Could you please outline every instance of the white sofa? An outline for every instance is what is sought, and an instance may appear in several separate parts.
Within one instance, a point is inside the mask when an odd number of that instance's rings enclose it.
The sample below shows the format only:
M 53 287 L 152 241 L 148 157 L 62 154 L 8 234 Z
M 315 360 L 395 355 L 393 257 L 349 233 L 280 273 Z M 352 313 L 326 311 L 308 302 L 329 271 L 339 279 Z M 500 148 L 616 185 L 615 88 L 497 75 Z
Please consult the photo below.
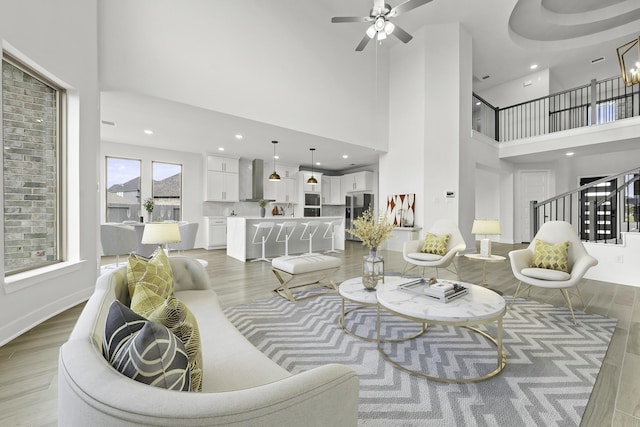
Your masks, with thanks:
M 250 344 L 227 319 L 220 308 L 216 293 L 211 289 L 206 271 L 197 260 L 186 257 L 169 257 L 175 281 L 175 296 L 184 302 L 196 317 L 201 334 L 203 358 L 203 392 L 171 391 L 143 384 L 124 376 L 110 366 L 100 352 L 106 316 L 111 302 L 117 299 L 128 306 L 129 300 L 125 266 L 99 276 L 94 292 L 81 314 L 68 340 L 60 349 L 58 375 L 58 422 L 60 426 L 131 426 L 150 425 L 173 426 L 202 426 L 223 425 L 246 426 L 351 426 L 357 425 L 359 380 L 353 369 L 337 364 L 325 365 L 294 375 L 279 366 Z

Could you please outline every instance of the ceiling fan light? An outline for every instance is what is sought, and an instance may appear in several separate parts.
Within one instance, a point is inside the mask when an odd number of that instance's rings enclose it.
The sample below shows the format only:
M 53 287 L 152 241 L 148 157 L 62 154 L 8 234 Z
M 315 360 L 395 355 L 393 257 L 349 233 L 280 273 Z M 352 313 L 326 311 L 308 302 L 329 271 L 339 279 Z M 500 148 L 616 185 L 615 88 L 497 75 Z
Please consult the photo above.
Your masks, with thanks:
M 392 22 L 388 21 L 387 21 L 385 26 L 384 28 L 384 32 L 385 32 L 387 36 L 392 34 L 393 30 L 395 29 L 395 25 Z
M 366 31 L 367 36 L 372 39 L 376 34 L 376 31 L 374 25 L 371 25 Z
M 381 31 L 377 33 L 377 40 L 379 41 L 383 40 L 387 38 L 387 34 L 383 31 Z

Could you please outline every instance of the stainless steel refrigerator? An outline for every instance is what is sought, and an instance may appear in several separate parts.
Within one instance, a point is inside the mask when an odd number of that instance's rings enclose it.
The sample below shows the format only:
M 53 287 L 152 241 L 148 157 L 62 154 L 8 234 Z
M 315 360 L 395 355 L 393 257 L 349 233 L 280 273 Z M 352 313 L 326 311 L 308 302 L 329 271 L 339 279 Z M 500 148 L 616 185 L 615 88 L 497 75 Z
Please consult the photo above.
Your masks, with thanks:
M 374 195 L 370 193 L 354 193 L 346 196 L 345 205 L 345 230 L 352 228 L 353 221 L 369 208 L 374 209 Z M 348 240 L 361 241 L 360 239 L 354 236 L 349 233 L 345 233 L 345 239 Z

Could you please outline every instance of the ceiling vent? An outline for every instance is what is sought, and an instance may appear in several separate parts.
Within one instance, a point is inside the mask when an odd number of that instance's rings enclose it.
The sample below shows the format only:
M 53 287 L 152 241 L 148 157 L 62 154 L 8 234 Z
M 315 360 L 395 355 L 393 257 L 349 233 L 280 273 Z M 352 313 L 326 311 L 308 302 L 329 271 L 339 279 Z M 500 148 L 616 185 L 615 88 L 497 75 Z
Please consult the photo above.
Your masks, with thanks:
M 101 123 L 105 125 L 112 126 L 116 126 L 116 123 L 112 121 L 102 120 L 101 119 Z
M 592 59 L 591 62 L 593 64 L 599 63 L 605 61 L 605 57 L 604 56 L 594 59 Z

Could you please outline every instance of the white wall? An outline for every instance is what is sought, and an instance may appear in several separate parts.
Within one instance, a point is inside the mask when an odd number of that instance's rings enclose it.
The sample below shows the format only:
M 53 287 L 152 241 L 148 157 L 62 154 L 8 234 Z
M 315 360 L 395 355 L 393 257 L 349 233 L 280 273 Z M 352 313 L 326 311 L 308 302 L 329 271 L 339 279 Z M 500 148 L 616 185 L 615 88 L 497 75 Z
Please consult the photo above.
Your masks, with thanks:
M 103 141 L 100 147 L 100 188 L 105 189 L 106 171 L 106 157 L 118 157 L 141 160 L 141 201 L 152 197 L 151 189 L 152 175 L 152 162 L 164 162 L 182 165 L 182 220 L 200 223 L 196 240 L 196 247 L 205 247 L 206 243 L 207 233 L 203 219 L 203 202 L 205 198 L 205 190 L 204 154 L 155 149 L 151 148 Z M 101 191 L 100 206 L 100 221 L 104 223 L 106 212 L 106 202 L 105 193 Z
M 355 26 L 331 25 L 327 14 L 309 12 L 307 3 L 296 0 L 281 0 L 274 2 L 243 0 L 206 2 L 199 0 L 111 0 L 100 2 L 99 16 L 101 45 L 100 58 L 101 86 L 106 90 L 132 91 L 175 101 L 312 134 L 380 149 L 386 149 L 387 117 L 387 70 L 386 49 L 371 43 L 362 53 L 355 53 L 354 49 L 364 30 Z M 154 43 L 148 44 L 148 35 L 153 35 Z
M 477 94 L 495 107 L 505 108 L 514 105 L 549 95 L 550 93 L 550 76 L 549 69 L 544 69 L 521 78 L 515 79 L 497 86 L 479 92 Z M 525 82 L 530 83 L 525 87 Z
M 67 155 L 68 201 L 68 255 L 65 263 L 52 267 L 44 274 L 25 273 L 4 278 L 3 292 L 0 292 L 0 346 L 8 341 L 46 319 L 86 299 L 94 289 L 97 270 L 97 253 L 96 246 L 98 226 L 97 203 L 99 124 L 99 96 L 98 85 L 96 0 L 59 0 L 55 2 L 43 0 L 3 1 L 0 16 L 0 38 L 3 48 L 37 68 L 67 89 L 69 97 L 69 150 Z

